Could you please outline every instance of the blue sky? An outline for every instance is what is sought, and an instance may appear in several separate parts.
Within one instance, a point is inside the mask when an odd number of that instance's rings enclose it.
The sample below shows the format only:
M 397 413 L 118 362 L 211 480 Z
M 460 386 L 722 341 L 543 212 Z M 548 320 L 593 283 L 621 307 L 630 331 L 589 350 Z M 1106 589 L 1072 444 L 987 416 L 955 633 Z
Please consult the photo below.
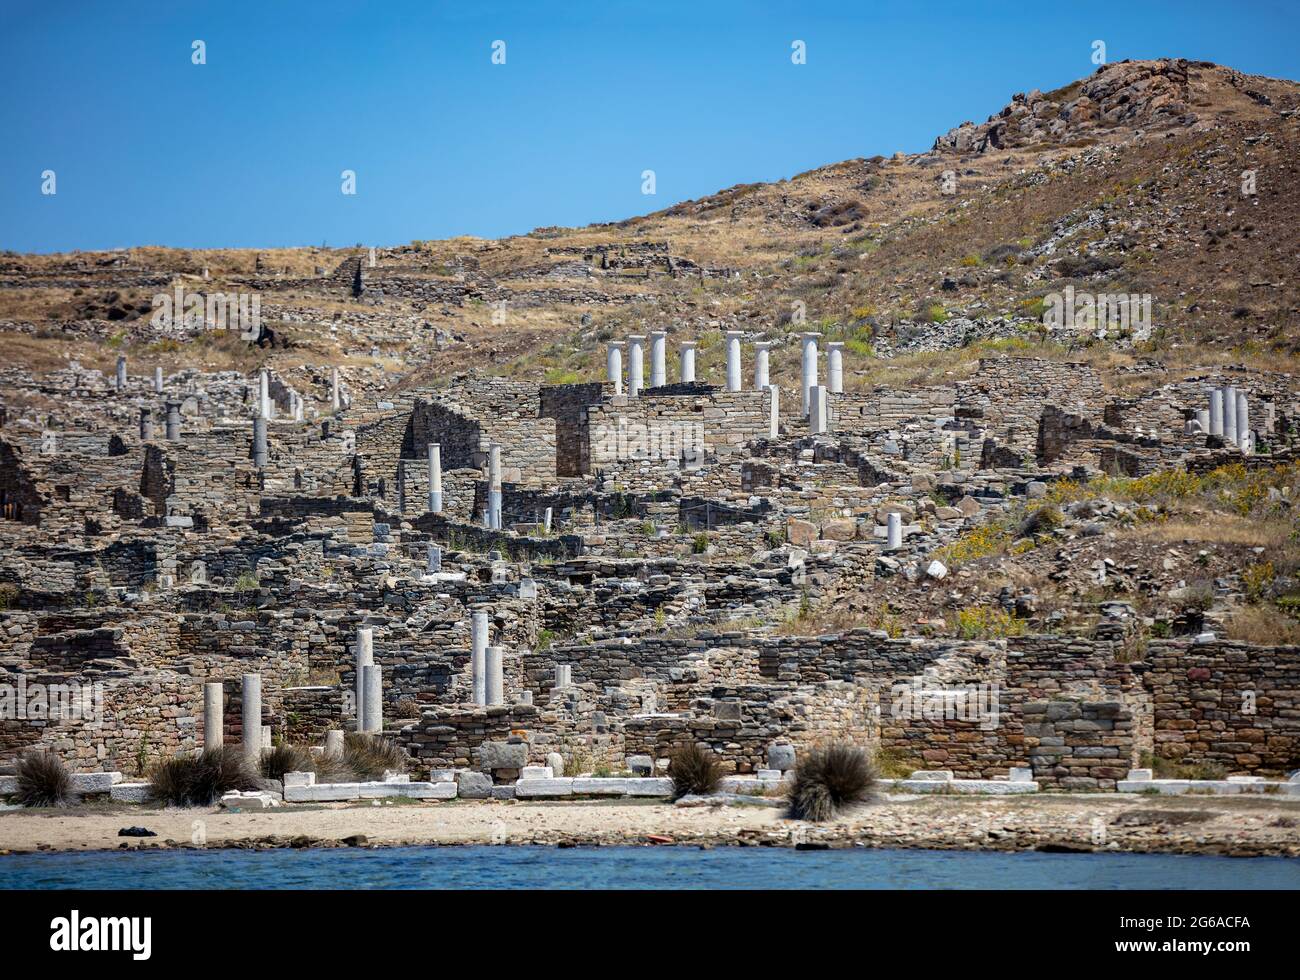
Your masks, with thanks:
M 1092 41 L 1105 40 L 1109 60 L 1176 55 L 1225 63 L 1251 73 L 1300 79 L 1300 39 L 1295 2 L 1065 3 L 827 3 L 642 0 L 350 2 L 71 2 L 40 4 L 0 0 L 0 249 L 51 251 L 145 245 L 204 247 L 388 244 L 465 234 L 496 237 L 547 225 L 578 225 L 645 213 L 740 182 L 774 180 L 849 157 L 927 149 L 936 135 L 966 119 L 981 121 L 1018 91 L 1054 87 L 1093 72 Z M 791 41 L 806 41 L 807 64 L 791 64 Z M 356 195 L 341 194 L 341 171 L 356 171 Z M 640 193 L 645 169 L 656 171 L 656 195 Z M 195 39 L 206 42 L 206 65 L 190 63 Z M 44 170 L 56 172 L 57 194 L 41 194 Z M 506 41 L 506 64 L 490 63 L 495 40 Z

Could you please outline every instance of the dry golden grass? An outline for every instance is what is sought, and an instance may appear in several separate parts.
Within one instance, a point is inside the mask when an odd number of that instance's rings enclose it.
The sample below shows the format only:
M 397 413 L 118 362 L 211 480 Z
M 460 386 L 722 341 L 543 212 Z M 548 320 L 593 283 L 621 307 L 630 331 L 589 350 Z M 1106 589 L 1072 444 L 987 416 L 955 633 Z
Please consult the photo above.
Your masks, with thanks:
M 1262 603 L 1234 607 L 1225 618 L 1227 638 L 1261 645 L 1300 645 L 1300 622 L 1274 606 Z
M 1279 520 L 1259 520 L 1233 514 L 1217 513 L 1211 515 L 1207 513 L 1197 520 L 1190 515 L 1173 517 L 1166 521 L 1155 521 L 1137 524 L 1131 532 L 1140 537 L 1163 542 L 1205 543 L 1270 548 L 1283 548 L 1287 545 L 1292 528 L 1287 522 Z

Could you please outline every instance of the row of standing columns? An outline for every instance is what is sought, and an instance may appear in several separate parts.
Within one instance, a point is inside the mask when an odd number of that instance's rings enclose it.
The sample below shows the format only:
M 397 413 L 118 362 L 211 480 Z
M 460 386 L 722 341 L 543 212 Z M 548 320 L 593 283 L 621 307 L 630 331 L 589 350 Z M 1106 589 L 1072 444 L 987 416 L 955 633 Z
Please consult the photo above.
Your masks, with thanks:
M 489 645 L 489 632 L 488 613 L 476 610 L 471 617 L 471 686 L 473 703 L 486 706 L 504 704 L 504 647 Z
M 607 380 L 613 385 L 616 396 L 623 394 L 623 350 L 627 350 L 627 396 L 637 397 L 644 386 L 644 354 L 647 335 L 631 335 L 624 341 L 609 342 L 607 350 Z M 810 390 L 818 385 L 818 340 L 820 333 L 802 333 L 801 412 L 807 417 L 810 412 Z M 726 389 L 732 391 L 742 391 L 742 331 L 728 331 L 725 336 L 726 352 Z M 666 385 L 666 332 L 654 331 L 648 335 L 650 350 L 650 388 Z M 835 394 L 843 392 L 843 342 L 832 342 L 827 345 L 827 392 Z M 761 391 L 769 388 L 770 341 L 759 341 L 754 343 L 755 355 L 753 389 Z M 688 340 L 680 345 L 680 382 L 694 383 L 696 343 Z
M 1226 445 L 1237 447 L 1244 452 L 1251 452 L 1253 448 L 1253 435 L 1250 425 L 1250 412 L 1247 394 L 1230 385 L 1211 389 L 1209 393 L 1209 409 L 1197 412 L 1197 422 L 1202 431 L 1214 436 L 1221 437 Z
M 251 766 L 256 766 L 269 742 L 269 730 L 262 723 L 262 697 L 261 674 L 247 673 L 241 677 L 242 725 L 242 754 Z M 217 750 L 224 747 L 224 688 L 222 682 L 206 682 L 204 686 L 204 750 Z
M 119 355 L 116 360 L 115 387 L 117 391 L 124 391 L 127 385 L 127 358 L 123 355 Z M 164 387 L 163 370 L 161 366 L 156 366 L 153 375 L 153 386 L 155 393 L 163 393 Z

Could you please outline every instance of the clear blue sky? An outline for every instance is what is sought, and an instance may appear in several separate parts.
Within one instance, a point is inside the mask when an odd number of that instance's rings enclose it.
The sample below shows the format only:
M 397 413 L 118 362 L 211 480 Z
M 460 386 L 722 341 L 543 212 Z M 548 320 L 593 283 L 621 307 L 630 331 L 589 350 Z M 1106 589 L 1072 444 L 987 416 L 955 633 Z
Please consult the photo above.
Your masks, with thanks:
M 464 234 L 497 237 L 551 224 L 576 225 L 645 213 L 740 182 L 772 180 L 845 158 L 927 149 L 935 136 L 967 118 L 980 122 L 1018 91 L 1057 86 L 1092 72 L 1091 43 L 1104 39 L 1109 61 L 1170 55 L 1221 62 L 1251 73 L 1300 79 L 1300 33 L 1295 2 L 1007 2 L 843 3 L 677 0 L 291 2 L 284 0 L 0 2 L 0 249 L 52 251 L 152 244 L 193 247 L 389 244 Z M 356 196 L 339 192 L 344 169 L 357 172 Z M 641 172 L 656 171 L 657 195 L 641 194 Z M 191 41 L 206 41 L 206 65 L 191 64 Z M 791 41 L 807 44 L 807 64 L 791 64 Z M 57 195 L 41 195 L 41 173 L 57 174 Z M 506 65 L 490 63 L 494 40 L 506 41 Z

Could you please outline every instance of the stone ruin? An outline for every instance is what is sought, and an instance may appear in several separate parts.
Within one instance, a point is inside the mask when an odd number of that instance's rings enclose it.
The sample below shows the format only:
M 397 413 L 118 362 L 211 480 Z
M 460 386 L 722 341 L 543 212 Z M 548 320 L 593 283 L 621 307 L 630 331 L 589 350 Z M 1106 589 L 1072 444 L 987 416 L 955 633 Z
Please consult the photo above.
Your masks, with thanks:
M 84 373 L 42 380 L 59 388 L 59 418 L 0 413 L 0 685 L 95 691 L 95 718 L 8 711 L 0 721 L 0 766 L 35 746 L 55 750 L 79 771 L 139 773 L 158 757 L 211 745 L 239 744 L 253 757 L 274 741 L 335 745 L 342 730 L 378 733 L 407 749 L 414 778 L 455 773 L 463 796 L 513 796 L 521 774 L 557 779 L 565 761 L 593 771 L 658 776 L 675 746 L 706 743 L 735 775 L 788 771 L 798 749 L 846 738 L 962 779 L 1016 779 L 1027 769 L 1044 788 L 1111 790 L 1152 751 L 1248 776 L 1285 776 L 1300 756 L 1300 651 L 1177 635 L 1153 641 L 1138 660 L 1124 656 L 1124 630 L 972 641 L 859 628 L 813 636 L 781 627 L 793 607 L 832 606 L 867 582 L 942 580 L 948 570 L 936 555 L 963 533 L 1070 478 L 1221 465 L 1265 466 L 1295 459 L 1297 396 L 1289 376 L 1227 370 L 1116 399 L 1087 364 L 1012 357 L 982 359 L 968 379 L 933 387 L 844 389 L 844 346 L 801 335 L 799 391 L 770 384 L 771 344 L 728 333 L 726 385 L 696 380 L 694 343 L 680 342 L 671 381 L 666 331 L 610 344 L 605 379 L 557 386 L 471 375 L 377 400 L 327 366 L 296 386 L 273 372 L 132 377 L 123 358 L 112 380 Z M 666 245 L 561 257 L 625 269 L 673 266 Z M 977 713 L 928 706 L 947 692 L 997 692 Z M 1256 692 L 1253 714 L 1236 705 L 1241 690 Z

